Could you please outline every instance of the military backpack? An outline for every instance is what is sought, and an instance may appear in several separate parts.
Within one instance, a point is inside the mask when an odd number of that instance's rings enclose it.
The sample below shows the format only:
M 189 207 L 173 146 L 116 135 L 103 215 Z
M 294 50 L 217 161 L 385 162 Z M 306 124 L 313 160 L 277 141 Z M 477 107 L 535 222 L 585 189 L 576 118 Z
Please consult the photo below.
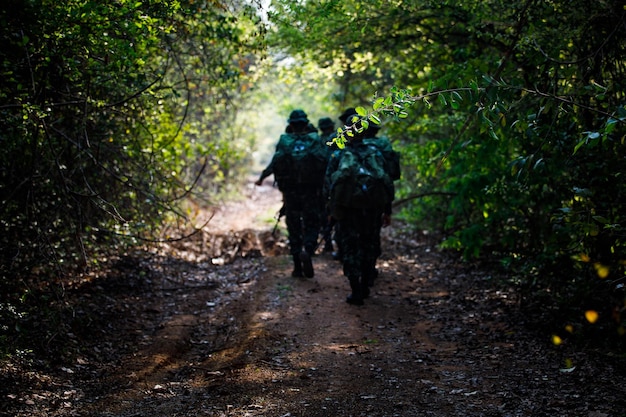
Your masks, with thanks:
M 321 141 L 317 133 L 287 133 L 280 136 L 273 159 L 273 169 L 275 178 L 280 188 L 291 187 L 295 187 L 304 185 L 321 186 L 323 182 L 328 156 L 328 149 Z
M 331 205 L 337 218 L 341 218 L 346 208 L 369 209 L 377 208 L 381 209 L 393 200 L 394 192 L 393 182 L 385 168 L 385 160 L 381 152 L 375 145 L 358 144 L 352 147 L 348 147 L 342 150 L 337 170 L 331 174 L 331 189 L 330 193 Z
M 375 137 L 373 138 L 367 138 L 363 139 L 363 144 L 374 145 L 379 149 L 385 160 L 385 168 L 393 182 L 394 181 L 401 179 L 400 154 L 396 151 L 393 148 L 390 141 L 385 137 Z

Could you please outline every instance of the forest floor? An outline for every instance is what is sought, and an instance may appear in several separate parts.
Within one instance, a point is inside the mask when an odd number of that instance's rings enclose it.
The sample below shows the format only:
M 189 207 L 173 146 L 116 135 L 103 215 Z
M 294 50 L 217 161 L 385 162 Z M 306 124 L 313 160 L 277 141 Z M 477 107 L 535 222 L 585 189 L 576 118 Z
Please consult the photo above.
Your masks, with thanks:
M 573 343 L 552 344 L 550 328 L 539 328 L 521 312 L 515 288 L 503 288 L 496 272 L 461 262 L 457 255 L 437 251 L 435 238 L 423 233 L 412 233 L 395 224 L 384 230 L 383 253 L 378 265 L 380 275 L 363 307 L 345 303 L 349 288 L 339 263 L 326 252 L 314 257 L 315 277 L 292 279 L 284 232 L 272 237 L 273 217 L 280 207 L 280 193 L 268 184 L 261 187 L 248 186 L 241 194 L 246 198 L 218 210 L 203 232 L 176 243 L 127 254 L 106 263 L 111 268 L 79 277 L 66 284 L 62 301 L 65 320 L 56 324 L 56 333 L 39 343 L 50 352 L 49 357 L 15 359 L 2 365 L 0 416 L 37 417 L 94 416 L 100 417 L 297 416 L 559 416 L 626 417 L 626 389 L 623 362 L 597 349 L 584 349 Z

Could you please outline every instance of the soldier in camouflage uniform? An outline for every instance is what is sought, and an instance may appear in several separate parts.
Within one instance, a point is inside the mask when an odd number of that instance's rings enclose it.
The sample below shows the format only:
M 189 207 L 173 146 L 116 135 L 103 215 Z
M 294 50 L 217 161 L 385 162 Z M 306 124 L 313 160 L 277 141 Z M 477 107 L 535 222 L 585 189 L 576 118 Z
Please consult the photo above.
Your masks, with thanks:
M 336 214 L 338 218 L 340 234 L 339 240 L 343 261 L 343 273 L 348 278 L 352 292 L 346 299 L 349 304 L 362 305 L 364 299 L 368 297 L 370 292 L 370 287 L 377 275 L 376 262 L 381 253 L 380 240 L 380 228 L 390 224 L 391 208 L 391 202 L 378 209 L 352 209 L 348 212 Z M 341 150 L 332 153 L 327 169 L 324 191 L 328 197 L 332 187 L 331 176 L 338 168 L 341 157 Z M 346 145 L 347 148 L 356 148 L 363 145 L 366 140 L 376 135 L 370 130 L 355 134 Z M 352 108 L 347 110 L 339 117 L 345 125 L 353 124 L 351 117 L 356 116 L 356 111 Z
M 283 195 L 283 204 L 289 240 L 290 251 L 294 264 L 293 277 L 314 277 L 312 260 L 317 244 L 318 235 L 320 228 L 320 220 L 319 207 L 311 202 L 320 200 L 321 196 L 323 177 L 318 181 L 305 184 L 297 182 L 290 178 L 278 179 L 278 185 Z M 293 110 L 290 115 L 286 131 L 294 134 L 305 133 L 316 136 L 315 140 L 320 140 L 316 133 L 311 131 L 311 125 L 305 112 L 301 110 Z M 273 173 L 273 159 L 254 184 L 261 185 L 264 179 Z
M 376 146 L 381 152 L 385 158 L 385 169 L 393 181 L 399 180 L 400 176 L 399 156 L 393 149 L 393 147 L 389 139 L 383 136 L 379 137 L 377 135 L 380 129 L 379 126 L 371 125 L 364 133 L 363 143 Z M 389 224 L 389 219 L 385 213 L 391 214 L 391 204 L 388 209 L 376 224 L 377 231 L 376 236 L 376 257 L 378 258 L 382 254 L 381 241 L 380 235 L 382 227 Z M 378 276 L 378 271 L 374 266 L 373 271 L 368 275 L 369 283 L 368 281 L 369 286 L 373 286 L 375 278 Z M 390 156 L 396 154 L 397 158 L 390 157 Z

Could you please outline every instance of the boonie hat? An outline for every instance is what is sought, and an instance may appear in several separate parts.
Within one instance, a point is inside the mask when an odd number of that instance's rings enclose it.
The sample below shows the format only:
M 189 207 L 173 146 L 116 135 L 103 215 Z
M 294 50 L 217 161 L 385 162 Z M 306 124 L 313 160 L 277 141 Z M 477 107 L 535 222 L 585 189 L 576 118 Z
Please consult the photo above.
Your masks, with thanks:
M 308 117 L 306 113 L 302 110 L 298 109 L 292 111 L 287 121 L 288 123 L 309 122 Z
M 327 128 L 334 127 L 334 123 L 330 117 L 319 118 L 318 125 L 319 129 L 323 129 Z

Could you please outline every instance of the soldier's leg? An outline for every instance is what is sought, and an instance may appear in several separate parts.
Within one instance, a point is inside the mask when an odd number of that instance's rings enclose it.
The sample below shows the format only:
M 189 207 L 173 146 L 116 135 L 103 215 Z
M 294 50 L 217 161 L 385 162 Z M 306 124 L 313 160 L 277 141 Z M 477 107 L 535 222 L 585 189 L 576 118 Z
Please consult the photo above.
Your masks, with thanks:
M 348 279 L 352 293 L 347 296 L 346 301 L 351 304 L 358 305 L 363 305 L 363 294 L 360 280 L 361 276 L 361 250 L 359 234 L 359 228 L 358 224 L 359 220 L 358 216 L 350 216 L 343 219 L 339 222 L 342 235 L 343 265 L 343 273 Z
M 300 256 L 304 243 L 302 233 L 302 228 L 301 211 L 299 207 L 299 203 L 296 196 L 285 193 L 284 197 L 285 205 L 285 219 L 287 228 L 290 251 L 295 266 L 291 276 L 298 277 L 303 276 L 302 262 Z
M 372 286 L 377 275 L 376 262 L 381 252 L 380 248 L 380 214 L 377 210 L 364 213 L 363 220 L 361 224 L 360 235 L 360 241 L 362 245 L 361 271 L 362 283 L 364 288 L 363 292 L 369 295 L 369 287 Z
M 320 214 L 318 204 L 316 204 L 319 198 L 316 192 L 309 192 L 311 191 L 302 194 L 301 202 L 304 246 L 305 250 L 309 255 L 313 256 L 318 244 L 318 240 L 321 223 L 320 220 Z
M 323 252 L 330 252 L 332 253 L 334 249 L 332 240 L 333 240 L 332 234 L 333 226 L 333 222 L 331 218 L 327 212 L 325 212 L 324 217 L 320 220 L 322 220 L 322 235 L 324 242 Z
M 302 262 L 303 272 L 306 277 L 313 277 L 314 273 L 312 259 L 318 244 L 318 239 L 320 227 L 320 220 L 318 208 L 315 204 L 312 204 L 317 196 L 313 194 L 307 196 L 305 193 L 301 202 L 302 208 L 302 216 L 303 238 L 304 251 L 301 252 L 300 257 Z

